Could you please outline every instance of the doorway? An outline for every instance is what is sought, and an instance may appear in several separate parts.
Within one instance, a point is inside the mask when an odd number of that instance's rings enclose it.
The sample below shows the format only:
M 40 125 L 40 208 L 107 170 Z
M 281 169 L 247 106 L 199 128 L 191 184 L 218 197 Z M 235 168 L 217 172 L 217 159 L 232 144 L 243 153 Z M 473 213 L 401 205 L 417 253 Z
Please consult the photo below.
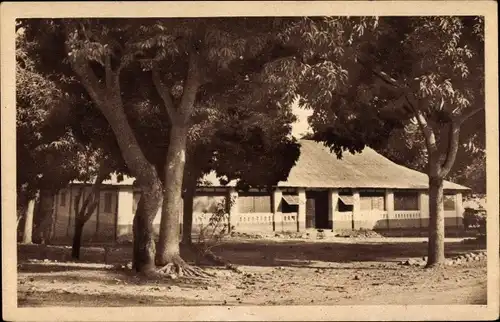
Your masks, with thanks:
M 306 228 L 327 229 L 332 229 L 331 224 L 328 219 L 328 191 L 306 191 Z

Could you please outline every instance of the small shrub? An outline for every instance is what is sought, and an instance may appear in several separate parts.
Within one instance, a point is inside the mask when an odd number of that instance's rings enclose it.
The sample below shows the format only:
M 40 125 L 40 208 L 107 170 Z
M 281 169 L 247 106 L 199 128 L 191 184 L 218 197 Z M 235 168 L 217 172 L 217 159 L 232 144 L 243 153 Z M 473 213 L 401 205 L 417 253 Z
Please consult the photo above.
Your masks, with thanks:
M 464 228 L 465 230 L 472 229 L 476 229 L 479 233 L 484 234 L 486 233 L 486 212 L 483 210 L 478 210 L 470 208 L 466 208 L 464 212 L 463 219 Z
M 217 203 L 212 213 L 204 212 L 202 216 L 210 216 L 207 224 L 201 226 L 196 242 L 198 250 L 203 254 L 205 254 L 211 250 L 216 245 L 220 244 L 221 240 L 229 234 L 229 225 L 228 227 L 229 217 L 228 210 L 234 205 L 235 199 L 225 198 L 225 199 Z

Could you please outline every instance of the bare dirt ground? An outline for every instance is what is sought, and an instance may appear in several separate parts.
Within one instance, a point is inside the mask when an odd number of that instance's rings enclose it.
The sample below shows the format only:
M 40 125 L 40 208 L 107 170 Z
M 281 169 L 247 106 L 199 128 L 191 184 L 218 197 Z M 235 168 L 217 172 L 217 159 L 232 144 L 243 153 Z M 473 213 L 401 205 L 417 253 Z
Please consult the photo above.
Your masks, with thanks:
M 425 269 L 421 267 L 399 265 L 400 261 L 425 256 L 427 248 L 426 238 L 394 238 L 360 239 L 335 238 L 328 240 L 230 240 L 213 250 L 243 269 L 243 275 L 219 267 L 203 266 L 207 271 L 214 272 L 217 276 L 207 281 L 180 278 L 175 280 L 147 280 L 137 277 L 128 269 L 117 269 L 117 264 L 124 265 L 130 261 L 131 246 L 118 246 L 106 255 L 102 247 L 87 247 L 83 249 L 82 261 L 76 263 L 69 260 L 70 247 L 58 246 L 18 245 L 18 303 L 19 307 L 48 306 L 161 306 L 184 305 L 317 305 L 422 304 L 486 304 L 486 260 L 466 261 L 459 265 L 438 269 Z M 486 249 L 484 245 L 462 243 L 457 239 L 448 239 L 446 243 L 446 256 L 450 257 Z

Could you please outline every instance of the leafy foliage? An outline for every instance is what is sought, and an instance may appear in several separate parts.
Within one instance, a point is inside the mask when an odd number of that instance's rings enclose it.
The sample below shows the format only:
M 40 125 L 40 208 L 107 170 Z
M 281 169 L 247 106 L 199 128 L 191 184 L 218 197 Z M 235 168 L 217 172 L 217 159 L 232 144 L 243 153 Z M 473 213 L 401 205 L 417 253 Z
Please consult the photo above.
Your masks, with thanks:
M 17 40 L 16 56 L 17 60 L 16 71 L 16 85 L 17 107 L 16 121 L 17 137 L 17 153 L 18 167 L 17 178 L 18 190 L 28 198 L 41 188 L 57 190 L 63 186 L 71 179 L 83 179 L 91 173 L 100 152 L 91 149 L 78 143 L 73 132 L 63 125 L 63 134 L 55 136 L 52 128 L 60 125 L 52 116 L 51 111 L 66 104 L 66 97 L 57 84 L 35 70 L 33 61 L 26 51 L 27 44 L 25 39 L 21 33 Z
M 487 218 L 486 211 L 482 210 L 467 208 L 466 207 L 464 214 L 463 221 L 465 230 L 473 229 L 477 229 L 481 234 L 485 234 L 486 232 L 487 222 Z
M 228 210 L 234 205 L 235 201 L 234 199 L 227 197 L 215 205 L 215 209 L 210 213 L 204 212 L 201 219 L 208 217 L 208 223 L 200 228 L 199 234 L 196 242 L 198 250 L 205 254 L 211 250 L 215 246 L 219 244 L 224 237 L 228 235 L 230 230 Z

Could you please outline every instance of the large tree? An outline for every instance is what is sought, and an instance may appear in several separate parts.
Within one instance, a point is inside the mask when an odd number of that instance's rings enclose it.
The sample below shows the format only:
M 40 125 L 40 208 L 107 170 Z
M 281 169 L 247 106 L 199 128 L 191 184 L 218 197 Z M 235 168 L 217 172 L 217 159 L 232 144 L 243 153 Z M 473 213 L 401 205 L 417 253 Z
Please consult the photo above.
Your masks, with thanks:
M 384 17 L 377 20 L 377 29 L 365 31 L 362 41 L 346 48 L 346 53 L 352 58 L 341 86 L 331 83 L 323 74 L 304 80 L 308 86 L 319 84 L 314 91 L 304 91 L 302 103 L 314 109 L 311 119 L 316 139 L 325 142 L 340 155 L 345 148 L 354 152 L 361 151 L 365 145 L 382 146 L 392 134 L 406 127 L 416 126 L 425 150 L 415 149 L 416 157 L 426 159 L 425 169 L 429 179 L 430 212 L 428 268 L 444 264 L 444 235 L 443 180 L 451 171 L 461 147 L 484 139 L 484 33 L 483 22 L 480 17 Z
M 68 76 L 75 75 L 94 104 L 110 125 L 121 154 L 130 174 L 136 178 L 142 194 L 134 220 L 134 267 L 139 271 L 151 273 L 155 265 L 174 264 L 179 267 L 186 267 L 179 255 L 179 209 L 186 153 L 187 134 L 192 125 L 192 114 L 198 106 L 210 106 L 217 108 L 219 94 L 255 78 L 254 74 L 258 73 L 265 63 L 289 54 L 280 46 L 279 32 L 288 21 L 280 19 L 259 19 L 144 19 L 112 19 L 28 20 L 26 28 L 33 39 L 38 42 L 38 54 L 43 57 L 42 69 L 51 74 L 55 70 Z M 134 110 L 128 108 L 134 87 L 129 84 L 142 75 L 147 75 L 154 85 L 156 96 L 149 97 L 153 102 L 159 98 L 162 105 L 150 104 L 149 100 L 136 106 L 143 107 L 143 112 L 149 107 L 155 107 L 146 113 L 157 115 L 168 122 L 168 133 L 159 130 L 155 135 L 163 138 L 166 151 L 162 157 L 148 157 L 145 146 L 150 140 L 140 140 L 140 132 L 133 127 L 131 120 Z M 152 222 L 164 198 L 156 264 Z
M 208 18 L 206 19 L 169 19 L 157 20 L 143 27 L 145 38 L 137 44 L 138 56 L 144 68 L 150 70 L 157 93 L 161 98 L 170 122 L 170 135 L 164 170 L 164 182 L 168 183 L 164 188 L 164 198 L 160 228 L 160 240 L 156 256 L 157 265 L 172 263 L 180 267 L 185 266 L 179 255 L 179 237 L 178 233 L 181 193 L 186 156 L 188 133 L 192 123 L 193 112 L 200 106 L 206 105 L 217 108 L 220 93 L 234 88 L 242 95 L 246 95 L 245 90 L 239 88 L 256 73 L 260 72 L 264 64 L 287 54 L 280 45 L 279 33 L 289 21 L 281 19 L 246 19 Z

